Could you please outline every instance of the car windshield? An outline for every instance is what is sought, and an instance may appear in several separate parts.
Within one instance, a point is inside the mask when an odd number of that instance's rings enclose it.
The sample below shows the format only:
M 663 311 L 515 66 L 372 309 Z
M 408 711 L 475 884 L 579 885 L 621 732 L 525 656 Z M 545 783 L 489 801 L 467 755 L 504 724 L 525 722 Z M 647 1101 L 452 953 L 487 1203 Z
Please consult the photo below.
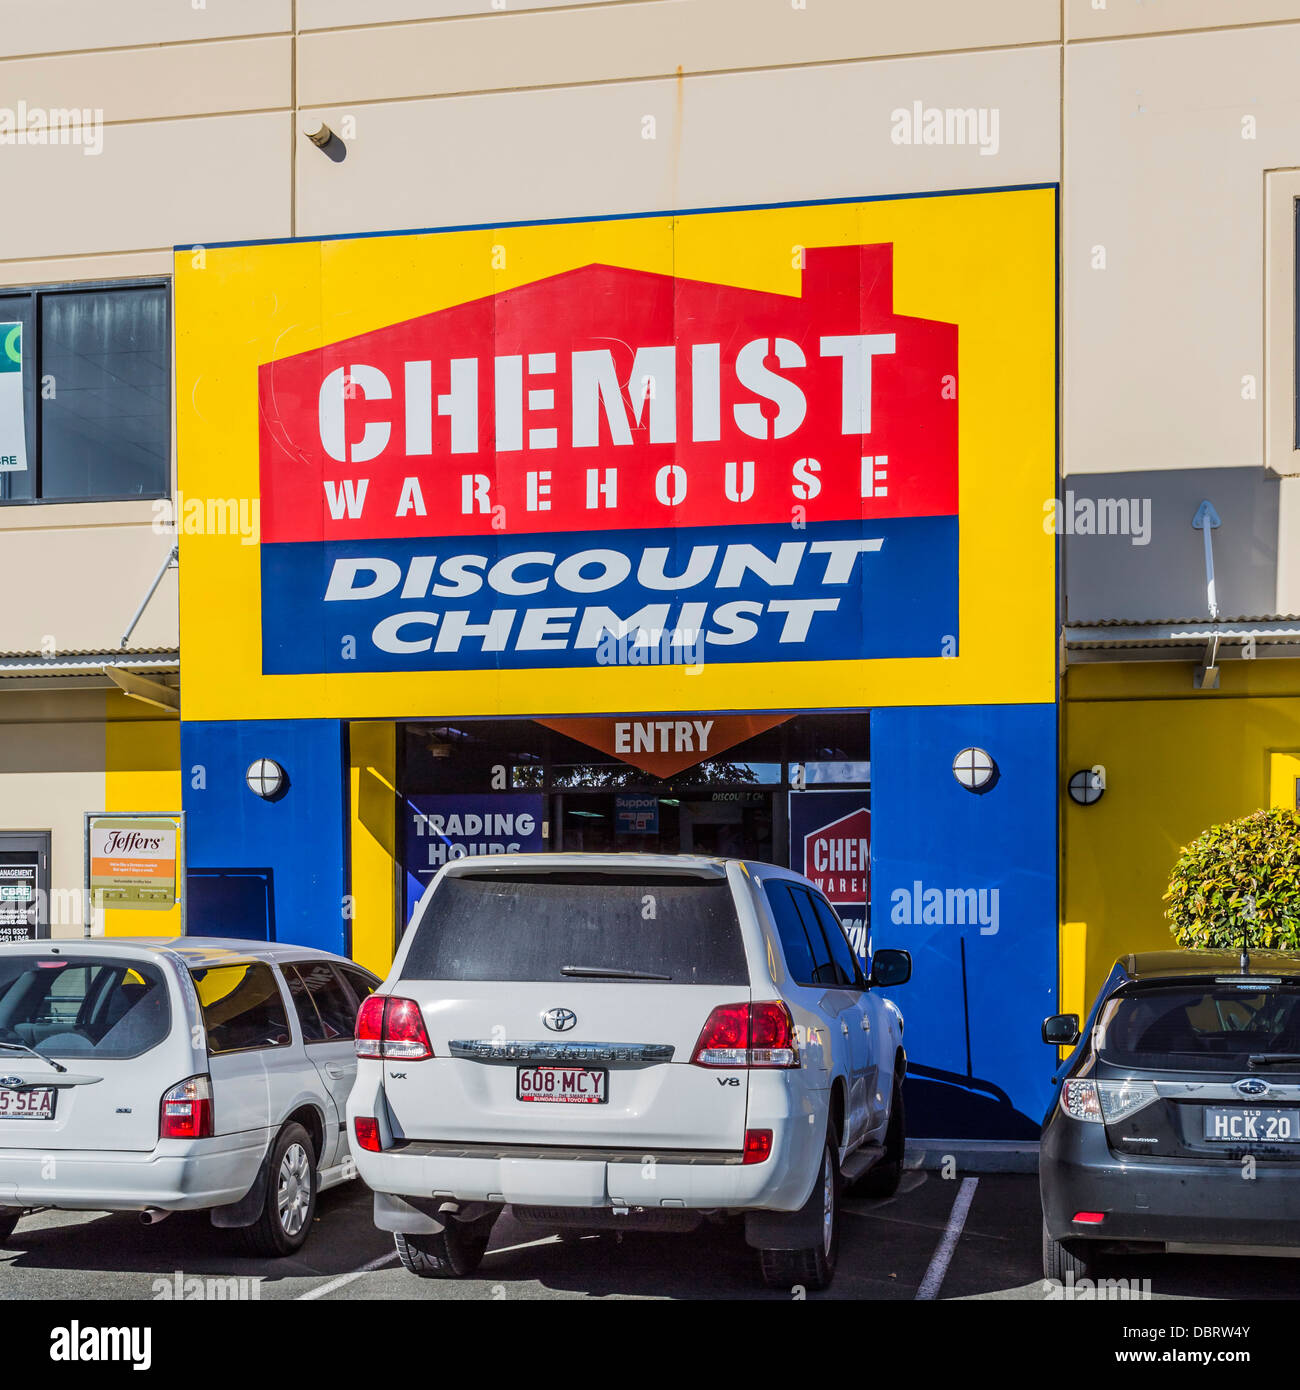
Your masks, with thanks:
M 0 955 L 0 1043 L 19 1044 L 51 1057 L 127 1058 L 137 1056 L 165 1039 L 171 1022 L 168 991 L 160 969 L 146 960 L 74 957 L 22 953 Z M 16 1051 L 0 1048 L 0 1058 L 19 1055 Z
M 1300 988 L 1279 984 L 1220 982 L 1205 985 L 1144 988 L 1114 995 L 1102 1008 L 1094 1038 L 1095 1049 L 1103 1061 L 1130 1068 L 1147 1066 L 1230 1071 L 1246 1070 L 1254 1057 L 1258 1066 L 1290 1058 L 1300 1070 L 1300 1011 Z
M 728 985 L 748 984 L 744 948 L 728 883 L 684 875 L 539 872 L 535 874 L 445 876 L 423 907 L 401 975 L 404 979 L 538 982 L 583 979 L 617 984 L 627 982 Z

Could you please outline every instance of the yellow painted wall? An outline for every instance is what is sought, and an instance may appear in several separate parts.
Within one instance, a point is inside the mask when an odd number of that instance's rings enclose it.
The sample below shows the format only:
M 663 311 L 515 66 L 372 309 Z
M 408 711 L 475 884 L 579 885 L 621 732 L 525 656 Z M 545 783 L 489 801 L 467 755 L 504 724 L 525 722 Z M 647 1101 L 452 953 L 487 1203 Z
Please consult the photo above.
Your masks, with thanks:
M 388 722 L 354 722 L 349 726 L 351 891 L 353 900 L 352 957 L 380 975 L 386 975 L 394 954 L 396 870 L 396 725 Z
M 1084 1012 L 1116 957 L 1128 951 L 1173 947 L 1162 899 L 1178 850 L 1210 826 L 1272 804 L 1294 804 L 1294 777 L 1300 774 L 1300 661 L 1224 661 L 1219 691 L 1194 691 L 1190 662 L 1078 665 L 1066 673 L 1062 781 L 1073 770 L 1102 765 L 1107 788 L 1099 802 L 1084 808 L 1064 799 L 1061 1010 Z
M 178 812 L 181 808 L 181 789 L 179 720 L 165 716 L 152 717 L 147 706 L 120 693 L 111 691 L 107 696 L 105 735 L 105 805 L 83 809 L 116 812 Z M 179 905 L 167 911 L 108 909 L 104 915 L 105 935 L 176 935 L 182 930 Z

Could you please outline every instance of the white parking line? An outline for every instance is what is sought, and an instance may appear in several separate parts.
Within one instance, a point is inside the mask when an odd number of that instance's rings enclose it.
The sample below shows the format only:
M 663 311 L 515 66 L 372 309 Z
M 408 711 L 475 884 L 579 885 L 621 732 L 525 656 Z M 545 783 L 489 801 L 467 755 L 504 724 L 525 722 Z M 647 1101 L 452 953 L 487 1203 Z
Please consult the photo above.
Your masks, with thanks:
M 927 1301 L 936 1299 L 963 1230 L 978 1182 L 976 1176 L 963 1179 L 957 1192 L 943 1236 L 933 1255 L 921 1284 L 915 1296 L 915 1301 Z
M 312 1289 L 298 1296 L 298 1301 L 309 1301 L 322 1297 L 370 1272 L 396 1261 L 398 1257 L 395 1251 L 389 1254 L 373 1260 L 359 1269 L 336 1278 L 325 1284 Z

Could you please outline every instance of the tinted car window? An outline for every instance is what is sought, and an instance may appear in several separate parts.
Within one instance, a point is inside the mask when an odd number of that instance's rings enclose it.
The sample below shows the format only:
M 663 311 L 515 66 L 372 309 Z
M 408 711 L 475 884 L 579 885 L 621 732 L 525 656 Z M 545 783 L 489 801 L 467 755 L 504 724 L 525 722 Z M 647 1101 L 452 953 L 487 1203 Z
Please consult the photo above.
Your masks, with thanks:
M 830 905 L 817 894 L 808 894 L 823 932 L 832 958 L 840 977 L 840 982 L 855 988 L 860 981 L 854 953 L 845 935 L 842 925 Z
M 285 966 L 283 971 L 306 1043 L 352 1039 L 354 1035 L 356 1007 L 350 994 L 327 961 L 317 961 Z
M 381 982 L 367 972 L 357 967 L 347 966 L 336 966 L 337 971 L 350 987 L 355 997 L 357 1007 L 376 989 Z
M 802 985 L 813 985 L 819 983 L 815 977 L 816 965 L 802 917 L 793 899 L 789 885 L 779 880 L 770 880 L 763 885 L 771 909 L 788 969 L 795 982 Z
M 260 962 L 191 970 L 204 1016 L 209 1052 L 215 1054 L 283 1046 L 290 1044 L 290 1032 L 282 995 L 270 966 Z
M 810 894 L 800 886 L 791 884 L 789 890 L 792 900 L 796 905 L 802 921 L 813 953 L 815 969 L 813 983 L 824 986 L 833 986 L 843 983 L 842 973 L 833 960 L 823 932 L 818 922 Z
M 1300 1054 L 1300 989 L 1286 986 L 1247 986 L 1215 984 L 1207 986 L 1150 987 L 1117 994 L 1104 1004 L 1096 1025 L 1095 1048 L 1104 1060 L 1122 1066 L 1169 1066 L 1238 1072 L 1247 1069 L 1251 1055 Z
M 729 886 L 725 881 L 674 875 L 542 873 L 531 875 L 456 875 L 445 878 L 424 904 L 402 972 L 404 979 L 522 981 L 556 981 L 579 976 L 564 969 L 634 972 L 648 983 L 747 985 L 748 979 L 744 950 Z M 620 983 L 619 977 L 592 975 L 599 982 Z
M 58 1057 L 127 1058 L 137 1056 L 162 1042 L 170 1029 L 171 1012 L 166 984 L 160 969 L 147 961 L 48 957 L 24 954 L 0 957 L 0 1042 L 21 1043 Z

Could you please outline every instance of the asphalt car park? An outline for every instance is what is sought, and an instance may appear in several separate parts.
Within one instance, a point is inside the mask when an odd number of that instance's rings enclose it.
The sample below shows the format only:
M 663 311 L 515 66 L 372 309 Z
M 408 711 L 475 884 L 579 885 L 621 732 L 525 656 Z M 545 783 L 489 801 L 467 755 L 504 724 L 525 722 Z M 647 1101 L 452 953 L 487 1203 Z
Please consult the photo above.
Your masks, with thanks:
M 372 1226 L 369 1192 L 352 1183 L 322 1194 L 311 1238 L 297 1254 L 277 1261 L 247 1256 L 232 1232 L 215 1232 L 201 1214 L 178 1214 L 152 1227 L 127 1214 L 45 1212 L 27 1216 L 0 1252 L 0 1297 L 7 1299 L 68 1299 L 252 1298 L 282 1300 L 784 1299 L 755 1280 L 752 1257 L 739 1229 L 704 1229 L 688 1235 L 600 1235 L 569 1241 L 523 1229 L 507 1212 L 494 1229 L 491 1245 L 476 1277 L 455 1281 L 415 1280 L 399 1267 L 390 1237 Z M 1043 1300 L 1062 1295 L 1041 1279 L 1038 1181 L 1033 1174 L 983 1174 L 946 1180 L 934 1170 L 910 1169 L 893 1199 L 848 1202 L 838 1271 L 831 1290 L 808 1299 L 866 1300 L 967 1299 Z M 1290 1299 L 1300 1296 L 1300 1260 L 1162 1256 L 1117 1261 L 1107 1275 L 1149 1285 L 1152 1299 Z

